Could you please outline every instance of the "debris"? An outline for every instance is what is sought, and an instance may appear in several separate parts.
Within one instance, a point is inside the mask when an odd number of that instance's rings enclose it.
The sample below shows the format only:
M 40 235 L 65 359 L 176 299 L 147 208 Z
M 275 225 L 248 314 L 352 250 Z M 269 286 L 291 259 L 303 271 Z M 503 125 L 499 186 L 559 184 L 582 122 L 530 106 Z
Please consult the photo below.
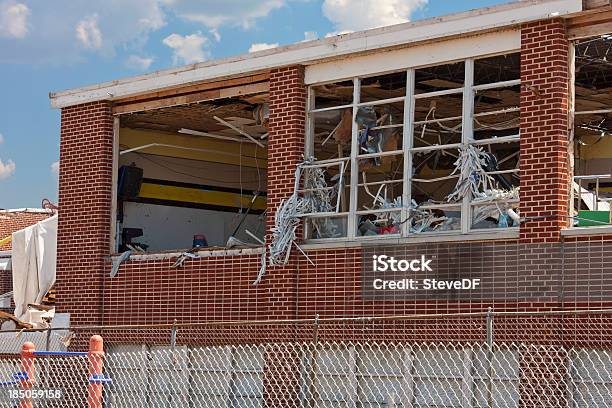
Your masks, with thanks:
M 172 266 L 172 268 L 177 268 L 182 266 L 184 262 L 187 258 L 195 259 L 199 258 L 199 256 L 196 252 L 200 249 L 198 247 L 194 247 L 180 255 Z
M 249 245 L 233 236 L 230 236 L 226 244 L 227 249 L 228 248 L 232 248 L 236 246 L 242 246 Z
M 259 243 L 263 245 L 265 245 L 265 241 L 264 241 L 248 230 L 245 229 L 245 233 L 251 237 L 252 238 Z
M 411 233 L 421 233 L 423 232 L 440 230 L 442 231 L 452 229 L 452 226 L 455 221 L 454 219 L 446 216 L 439 216 L 435 214 L 434 210 L 430 209 L 423 209 L 417 204 L 415 200 L 412 200 L 409 209 L 409 215 L 408 219 Z
M 241 219 L 228 239 L 226 246 L 230 248 L 237 245 L 245 245 L 243 242 L 235 238 L 235 236 L 242 225 L 246 219 L 253 207 L 259 195 L 259 192 L 255 191 L 249 205 L 249 206 L 243 214 Z
M 216 116 L 213 116 L 214 119 L 220 123 L 232 129 L 238 133 L 246 137 L 252 141 L 254 143 L 263 148 L 265 148 L 264 144 L 243 130 L 220 118 Z
M 253 285 L 256 285 L 260 283 L 263 278 L 265 274 L 267 265 L 266 256 L 267 255 L 266 251 L 266 247 L 264 246 L 261 256 L 261 266 L 258 274 L 254 282 L 253 281 Z
M 253 112 L 253 117 L 255 120 L 256 125 L 268 128 L 269 122 L 269 103 L 263 103 L 261 104 L 257 104 Z
M 131 250 L 127 250 L 115 258 L 112 262 L 112 268 L 110 274 L 111 278 L 115 277 L 118 272 L 119 268 L 121 264 L 129 259 L 132 253 L 132 251 Z
M 452 175 L 458 174 L 458 180 L 454 190 L 445 198 L 449 202 L 460 202 L 464 197 L 471 196 L 476 198 L 482 196 L 482 191 L 486 191 L 491 189 L 495 180 L 487 174 L 486 166 L 489 159 L 488 154 L 482 148 L 470 145 L 464 146 L 459 149 L 459 158 L 454 162 L 455 168 L 451 174 Z
M 342 113 L 341 119 L 338 125 L 333 133 L 335 141 L 341 145 L 349 144 L 352 138 L 352 113 L 351 109 L 345 109 Z
M 287 263 L 292 245 L 296 238 L 296 231 L 299 225 L 301 216 L 310 213 L 321 213 L 334 212 L 338 209 L 332 205 L 333 198 L 338 195 L 342 182 L 340 177 L 335 187 L 329 188 L 325 180 L 325 171 L 319 167 L 306 167 L 316 160 L 312 157 L 306 159 L 296 167 L 294 192 L 288 199 L 281 201 L 275 215 L 274 226 L 272 230 L 272 239 L 268 248 L 270 265 L 283 265 Z M 336 234 L 336 224 L 327 219 L 312 220 L 313 227 L 320 234 Z M 300 178 L 304 175 L 303 187 L 306 192 L 302 197 L 298 196 Z M 265 270 L 265 265 L 262 265 L 261 275 Z M 257 282 L 261 281 L 262 277 L 258 276 Z

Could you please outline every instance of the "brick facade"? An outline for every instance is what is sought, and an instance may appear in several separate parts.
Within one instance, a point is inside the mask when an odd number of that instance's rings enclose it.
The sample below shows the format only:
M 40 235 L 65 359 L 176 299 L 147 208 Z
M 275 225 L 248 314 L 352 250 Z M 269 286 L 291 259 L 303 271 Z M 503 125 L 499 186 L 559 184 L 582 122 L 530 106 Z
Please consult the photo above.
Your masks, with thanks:
M 58 239 L 57 256 L 57 310 L 70 313 L 73 324 L 92 324 L 101 323 L 102 285 L 104 258 L 109 255 L 110 243 L 112 174 L 113 121 L 110 102 L 95 102 L 64 108 L 61 113 L 61 135 L 60 158 Z
M 269 210 L 266 227 L 268 233 L 265 240 L 270 241 L 270 232 L 274 222 L 275 211 L 281 201 L 287 198 L 293 193 L 296 165 L 303 159 L 306 116 L 306 88 L 303 81 L 304 72 L 303 67 L 291 67 L 272 70 L 270 76 L 270 131 L 268 149 L 268 195 L 267 205 Z M 281 267 L 269 267 L 266 273 L 265 284 L 269 289 L 269 314 L 281 318 L 294 318 L 296 313 L 297 283 L 298 276 L 296 255 L 293 247 L 294 254 L 288 264 Z
M 256 254 L 212 257 L 186 261 L 182 268 L 171 268 L 174 259 L 131 260 L 122 266 L 117 277 L 109 279 L 109 248 L 112 141 L 112 119 L 109 103 L 95 103 L 76 106 L 62 110 L 62 129 L 58 282 L 59 310 L 71 312 L 74 324 L 101 322 L 111 324 L 191 322 L 213 320 L 312 318 L 317 314 L 324 316 L 352 316 L 392 314 L 475 312 L 493 306 L 498 310 L 544 310 L 575 305 L 602 306 L 604 297 L 589 297 L 588 291 L 572 297 L 559 285 L 568 273 L 576 283 L 582 266 L 576 259 L 581 247 L 574 243 L 561 241 L 560 230 L 567 222 L 568 194 L 566 155 L 568 124 L 568 45 L 562 20 L 551 20 L 525 25 L 522 30 L 521 159 L 521 216 L 532 217 L 521 226 L 520 239 L 474 243 L 405 244 L 406 253 L 437 251 L 442 257 L 451 255 L 462 260 L 455 265 L 458 274 L 467 271 L 489 274 L 491 286 L 506 288 L 506 298 L 485 298 L 478 300 L 428 299 L 365 300 L 360 293 L 363 250 L 358 247 L 314 250 L 308 251 L 315 267 L 294 249 L 288 266 L 269 267 L 261 285 L 251 285 L 260 268 L 260 256 Z M 276 206 L 293 192 L 295 166 L 302 158 L 304 147 L 306 95 L 302 67 L 286 67 L 270 71 L 270 121 L 268 153 L 268 201 L 267 238 L 269 242 Z M 593 264 L 585 273 L 596 280 L 604 279 L 605 266 Z M 605 247 L 589 249 L 603 255 Z
M 569 207 L 569 164 L 567 154 L 569 127 L 568 97 L 569 93 L 569 46 L 564 20 L 548 20 L 527 24 L 521 28 L 521 81 L 520 170 L 521 181 L 520 188 L 520 204 L 521 216 L 528 219 L 521 224 L 521 241 L 526 242 L 554 242 L 560 240 L 560 229 L 569 225 L 567 216 Z

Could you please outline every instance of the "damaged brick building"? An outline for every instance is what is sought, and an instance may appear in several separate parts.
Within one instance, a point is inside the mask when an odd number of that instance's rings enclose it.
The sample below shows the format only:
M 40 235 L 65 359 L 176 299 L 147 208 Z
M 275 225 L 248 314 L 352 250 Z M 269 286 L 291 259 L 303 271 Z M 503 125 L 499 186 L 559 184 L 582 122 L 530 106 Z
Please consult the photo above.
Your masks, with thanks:
M 597 309 L 611 307 L 608 253 L 612 246 L 610 203 L 612 199 L 612 8 L 607 0 L 528 0 L 443 17 L 333 37 L 51 94 L 51 104 L 61 110 L 57 292 L 57 311 L 69 313 L 72 325 L 117 325 L 313 318 L 468 312 Z M 480 278 L 480 288 L 466 297 L 450 289 L 429 294 L 406 291 L 378 296 L 363 289 L 369 276 L 362 271 L 375 254 L 385 251 L 409 259 L 431 258 L 436 279 Z M 131 256 L 110 275 L 119 255 L 129 250 Z

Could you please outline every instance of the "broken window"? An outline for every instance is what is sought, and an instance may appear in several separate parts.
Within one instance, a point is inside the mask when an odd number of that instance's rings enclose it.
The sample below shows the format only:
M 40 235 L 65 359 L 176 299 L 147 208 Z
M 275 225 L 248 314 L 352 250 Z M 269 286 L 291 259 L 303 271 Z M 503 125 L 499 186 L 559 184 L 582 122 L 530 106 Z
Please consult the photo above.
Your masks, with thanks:
M 336 105 L 316 103 L 321 86 L 311 86 L 307 154 L 313 157 L 314 163 L 344 160 L 347 165 L 343 188 L 336 188 L 344 194 L 337 214 L 325 214 L 330 219 L 342 219 L 342 234 L 334 237 L 402 236 L 421 233 L 433 233 L 514 227 L 518 226 L 518 194 L 520 71 L 518 53 L 513 53 L 361 78 L 324 85 L 326 90 L 334 90 L 335 99 L 328 96 Z M 312 217 L 308 217 L 307 238 L 333 238 L 333 234 L 313 233 Z M 327 114 L 328 123 L 321 119 L 321 114 Z M 332 139 L 336 147 L 326 147 Z M 336 135 L 339 129 L 343 129 L 341 138 Z M 346 89 L 351 82 L 353 91 Z
M 575 42 L 574 111 L 573 142 L 570 147 L 573 151 L 573 175 L 572 188 L 573 204 L 571 212 L 573 226 L 580 227 L 610 225 L 610 204 L 612 197 L 612 134 L 612 35 L 608 34 Z
M 123 114 L 119 116 L 118 142 L 119 150 L 116 202 L 117 206 L 115 237 L 117 251 L 155 252 L 184 250 L 194 247 L 237 247 L 260 246 L 265 232 L 268 106 L 266 94 L 252 95 Z

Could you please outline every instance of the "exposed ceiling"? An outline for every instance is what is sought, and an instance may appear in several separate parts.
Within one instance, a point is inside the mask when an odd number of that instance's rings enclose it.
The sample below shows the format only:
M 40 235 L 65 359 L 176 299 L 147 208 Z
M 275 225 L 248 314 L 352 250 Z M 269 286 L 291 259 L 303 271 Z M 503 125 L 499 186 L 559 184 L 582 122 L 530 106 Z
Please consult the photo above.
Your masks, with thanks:
M 265 127 L 256 125 L 254 111 L 257 105 L 268 101 L 268 94 L 259 94 L 246 97 L 225 99 L 188 105 L 177 106 L 121 115 L 121 126 L 134 129 L 145 129 L 169 132 L 177 132 L 182 128 L 221 135 L 247 139 L 234 130 L 218 122 L 214 117 L 214 115 L 241 129 L 253 136 L 258 137 L 268 132 Z

